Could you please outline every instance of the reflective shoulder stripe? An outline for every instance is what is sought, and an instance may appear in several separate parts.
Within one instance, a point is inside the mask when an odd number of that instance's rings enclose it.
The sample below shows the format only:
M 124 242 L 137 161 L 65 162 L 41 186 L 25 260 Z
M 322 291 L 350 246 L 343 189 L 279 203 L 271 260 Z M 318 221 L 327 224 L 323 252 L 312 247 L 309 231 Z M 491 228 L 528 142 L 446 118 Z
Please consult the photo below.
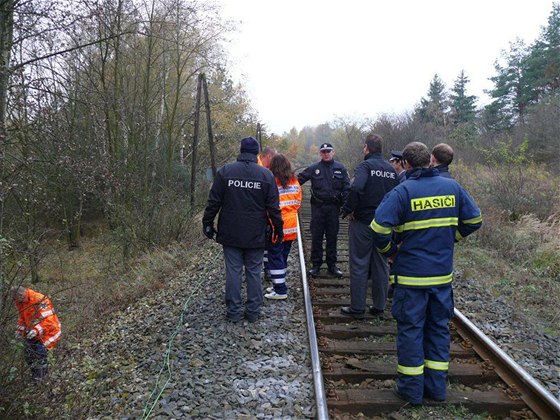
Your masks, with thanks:
M 429 360 L 425 359 L 425 367 L 434 370 L 447 371 L 449 367 L 449 362 L 441 362 Z
M 474 218 L 463 220 L 462 221 L 463 224 L 477 224 L 482 222 L 482 217 L 481 215 Z
M 399 232 L 411 230 L 417 230 L 438 227 L 458 226 L 458 217 L 449 217 L 447 218 L 438 218 L 428 219 L 416 221 L 407 222 L 402 225 L 397 226 L 395 229 L 396 232 Z
M 398 365 L 397 370 L 397 372 L 406 375 L 413 376 L 420 375 L 424 373 L 424 365 L 412 367 Z
M 414 277 L 408 276 L 398 275 L 398 284 L 406 286 L 433 286 L 446 284 L 451 282 L 453 277 L 453 273 L 444 276 L 424 277 Z M 395 283 L 395 275 L 391 275 L 390 278 L 391 283 Z
M 47 310 L 49 311 L 44 311 L 40 312 L 40 314 L 43 318 L 47 318 L 46 317 L 54 314 L 54 311 L 52 310 Z
M 391 234 L 392 231 L 391 228 L 380 225 L 373 219 L 373 220 L 370 225 L 371 229 L 375 232 L 380 234 L 384 234 L 386 235 Z
M 391 247 L 391 243 L 390 240 L 386 247 L 382 248 L 383 249 L 377 248 L 376 248 L 379 253 L 383 254 L 389 251 Z

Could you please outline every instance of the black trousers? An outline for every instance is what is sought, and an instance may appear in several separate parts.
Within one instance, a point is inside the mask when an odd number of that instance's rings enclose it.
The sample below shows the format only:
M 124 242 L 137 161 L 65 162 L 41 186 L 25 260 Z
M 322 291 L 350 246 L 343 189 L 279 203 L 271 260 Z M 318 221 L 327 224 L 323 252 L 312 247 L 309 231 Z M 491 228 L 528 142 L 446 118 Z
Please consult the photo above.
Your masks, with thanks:
M 340 208 L 337 204 L 331 203 L 319 205 L 311 205 L 312 215 L 310 226 L 312 239 L 311 261 L 313 266 L 319 267 L 323 262 L 323 237 L 326 238 L 325 260 L 329 268 L 335 265 L 337 261 L 337 237 L 339 230 L 339 214 Z

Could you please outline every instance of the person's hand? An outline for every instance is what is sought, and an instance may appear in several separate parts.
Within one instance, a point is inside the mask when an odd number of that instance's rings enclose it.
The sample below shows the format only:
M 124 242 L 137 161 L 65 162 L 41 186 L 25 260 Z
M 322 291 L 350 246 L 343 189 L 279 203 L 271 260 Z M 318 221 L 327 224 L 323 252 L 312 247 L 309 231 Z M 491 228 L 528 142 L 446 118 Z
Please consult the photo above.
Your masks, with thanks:
M 341 207 L 340 210 L 339 214 L 341 218 L 341 219 L 345 219 L 349 213 L 350 212 L 348 212 L 343 208 L 345 207 Z
M 16 339 L 20 339 L 22 336 L 19 330 L 16 330 L 14 335 Z
M 33 329 L 29 331 L 26 336 L 27 339 L 30 340 L 36 337 L 37 335 L 37 334 L 36 330 Z
M 211 225 L 204 225 L 203 228 L 203 232 L 205 236 L 209 239 L 213 239 L 216 232 L 213 226 Z
M 273 243 L 277 244 L 282 243 L 284 237 L 283 232 L 284 231 L 280 231 L 278 234 L 274 233 L 273 238 Z

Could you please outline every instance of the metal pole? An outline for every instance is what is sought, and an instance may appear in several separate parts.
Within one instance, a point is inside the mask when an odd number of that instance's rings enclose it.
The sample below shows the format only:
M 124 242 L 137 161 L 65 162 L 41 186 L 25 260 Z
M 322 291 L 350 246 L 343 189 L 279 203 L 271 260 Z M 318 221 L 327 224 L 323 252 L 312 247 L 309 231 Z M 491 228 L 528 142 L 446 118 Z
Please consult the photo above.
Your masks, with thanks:
M 297 221 L 297 231 L 300 263 L 306 315 L 308 330 L 313 376 L 317 409 L 317 419 L 322 420 L 329 420 L 325 391 L 324 388 L 316 334 L 314 322 L 313 312 L 310 295 L 307 282 L 305 261 L 303 253 L 303 247 L 301 230 L 298 214 Z

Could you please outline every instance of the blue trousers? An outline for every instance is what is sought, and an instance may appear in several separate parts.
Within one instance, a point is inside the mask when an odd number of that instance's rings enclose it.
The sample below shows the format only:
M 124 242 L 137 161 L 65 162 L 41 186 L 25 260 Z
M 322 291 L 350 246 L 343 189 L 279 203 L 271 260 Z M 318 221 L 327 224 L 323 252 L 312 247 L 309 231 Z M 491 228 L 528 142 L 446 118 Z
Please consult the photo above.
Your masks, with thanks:
M 226 289 L 225 294 L 226 312 L 226 316 L 233 320 L 240 320 L 243 315 L 242 296 L 243 270 L 245 270 L 245 274 L 247 286 L 247 297 L 245 305 L 245 314 L 247 318 L 255 318 L 259 316 L 263 299 L 260 276 L 262 267 L 263 255 L 263 248 L 247 249 L 227 246 L 223 246 L 224 257 L 226 273 Z
M 275 292 L 279 294 L 287 294 L 286 276 L 288 264 L 287 263 L 292 244 L 293 241 L 287 241 L 269 246 L 267 250 L 268 256 L 268 260 L 264 268 L 270 273 L 272 280 Z
M 26 339 L 25 342 L 24 352 L 26 361 L 31 370 L 33 380 L 40 380 L 46 376 L 48 372 L 48 364 L 47 349 L 40 340 L 34 338 L 32 339 Z
M 452 288 L 450 284 L 445 286 L 424 288 L 406 287 L 396 284 L 393 297 L 392 314 L 397 321 L 398 331 L 397 339 L 398 371 L 397 385 L 401 394 L 409 401 L 414 404 L 421 404 L 424 397 L 439 400 L 445 400 L 450 346 L 449 320 L 453 317 L 454 306 Z

